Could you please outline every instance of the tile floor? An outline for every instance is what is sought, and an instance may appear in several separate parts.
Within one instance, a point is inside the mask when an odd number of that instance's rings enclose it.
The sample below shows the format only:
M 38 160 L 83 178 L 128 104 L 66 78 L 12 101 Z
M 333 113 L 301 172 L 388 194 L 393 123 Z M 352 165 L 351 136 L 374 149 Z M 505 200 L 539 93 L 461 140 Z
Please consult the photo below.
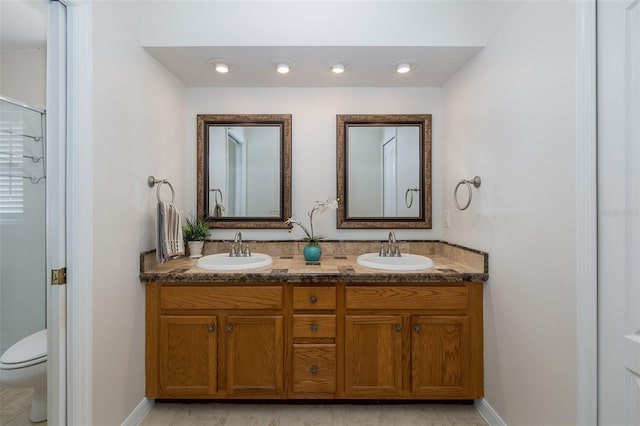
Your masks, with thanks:
M 0 426 L 30 426 L 34 425 L 29 419 L 33 389 L 5 389 L 0 394 Z M 45 422 L 35 423 L 35 425 L 42 426 L 46 426 L 48 422 L 44 421 Z
M 198 403 L 157 402 L 140 424 L 142 426 L 195 425 L 226 426 L 365 426 L 382 425 L 386 426 L 469 425 L 477 426 L 488 425 L 472 405 L 446 404 L 396 404 L 366 405 L 344 404 L 327 405 L 303 404 L 276 404 Z
M 472 405 L 448 404 L 368 404 L 364 405 L 352 404 L 281 404 L 231 403 L 195 402 L 191 403 L 157 402 L 140 424 L 142 426 L 187 426 L 191 425 L 224 426 L 452 426 L 481 426 L 488 425 Z M 33 426 L 28 418 L 32 393 L 32 389 L 8 389 L 0 393 L 0 426 Z M 47 421 L 35 424 L 41 426 L 47 426 Z

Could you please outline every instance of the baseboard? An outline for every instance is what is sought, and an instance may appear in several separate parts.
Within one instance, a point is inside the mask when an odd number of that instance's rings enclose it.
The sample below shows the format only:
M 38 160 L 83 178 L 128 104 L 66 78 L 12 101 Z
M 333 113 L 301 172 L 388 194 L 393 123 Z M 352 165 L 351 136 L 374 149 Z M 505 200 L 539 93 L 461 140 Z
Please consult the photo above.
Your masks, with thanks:
M 143 419 L 148 413 L 154 405 L 155 400 L 151 399 L 143 398 L 137 406 L 123 422 L 121 426 L 137 426 Z
M 508 426 L 499 415 L 493 408 L 484 398 L 480 400 L 476 400 L 474 405 L 477 410 L 487 422 L 491 426 Z

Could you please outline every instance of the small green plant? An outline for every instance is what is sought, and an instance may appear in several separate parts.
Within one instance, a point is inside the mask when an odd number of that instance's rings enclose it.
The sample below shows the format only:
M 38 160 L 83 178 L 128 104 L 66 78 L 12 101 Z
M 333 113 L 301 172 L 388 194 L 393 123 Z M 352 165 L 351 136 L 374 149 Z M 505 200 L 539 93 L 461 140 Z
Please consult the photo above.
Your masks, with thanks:
M 185 241 L 204 241 L 209 234 L 209 228 L 201 219 L 194 216 L 185 218 L 185 224 L 182 228 L 183 233 L 183 237 Z

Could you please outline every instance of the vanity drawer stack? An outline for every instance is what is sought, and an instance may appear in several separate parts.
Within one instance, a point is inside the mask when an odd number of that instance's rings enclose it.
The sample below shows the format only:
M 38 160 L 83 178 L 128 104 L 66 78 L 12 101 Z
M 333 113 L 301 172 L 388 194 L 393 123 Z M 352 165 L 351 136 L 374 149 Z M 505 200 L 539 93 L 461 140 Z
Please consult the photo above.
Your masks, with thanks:
M 336 386 L 336 292 L 335 286 L 321 287 L 293 286 L 293 291 L 292 339 L 293 343 L 292 354 L 292 373 L 291 392 L 295 398 L 331 398 L 335 396 Z

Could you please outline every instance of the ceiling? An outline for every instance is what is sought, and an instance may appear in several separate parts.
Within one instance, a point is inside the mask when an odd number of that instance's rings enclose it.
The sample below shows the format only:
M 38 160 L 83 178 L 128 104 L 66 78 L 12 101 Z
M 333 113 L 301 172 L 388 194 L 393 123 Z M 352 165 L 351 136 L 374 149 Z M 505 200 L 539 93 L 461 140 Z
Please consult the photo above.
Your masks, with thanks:
M 0 47 L 3 49 L 37 49 L 46 47 L 47 27 L 48 2 L 41 0 L 22 0 L 20 1 L 0 1 Z
M 219 46 L 173 47 L 146 47 L 144 48 L 188 87 L 412 87 L 440 87 L 460 68 L 482 48 L 474 46 L 455 47 L 389 46 Z M 47 2 L 43 0 L 0 1 L 0 48 L 5 49 L 33 49 L 46 47 L 47 27 Z M 206 62 L 212 58 L 221 59 L 230 64 L 231 70 L 226 74 L 218 74 Z M 400 62 L 412 63 L 412 71 L 406 74 L 395 73 L 395 65 Z M 346 65 L 346 71 L 338 76 L 330 71 L 330 65 L 339 61 Z M 275 73 L 275 66 L 283 61 L 291 66 L 291 71 L 285 75 Z
M 439 87 L 481 49 L 481 47 L 447 47 L 341 46 L 247 46 L 219 47 L 204 46 L 200 47 L 148 47 L 144 48 L 188 87 L 276 87 L 280 86 L 329 87 Z M 230 64 L 230 71 L 226 74 L 217 73 L 206 62 L 213 57 Z M 412 71 L 406 74 L 395 73 L 395 65 L 400 62 L 410 62 L 413 66 Z M 330 65 L 336 62 L 346 63 L 346 72 L 337 75 L 330 72 Z M 275 66 L 283 61 L 291 66 L 291 71 L 284 75 L 275 72 Z

